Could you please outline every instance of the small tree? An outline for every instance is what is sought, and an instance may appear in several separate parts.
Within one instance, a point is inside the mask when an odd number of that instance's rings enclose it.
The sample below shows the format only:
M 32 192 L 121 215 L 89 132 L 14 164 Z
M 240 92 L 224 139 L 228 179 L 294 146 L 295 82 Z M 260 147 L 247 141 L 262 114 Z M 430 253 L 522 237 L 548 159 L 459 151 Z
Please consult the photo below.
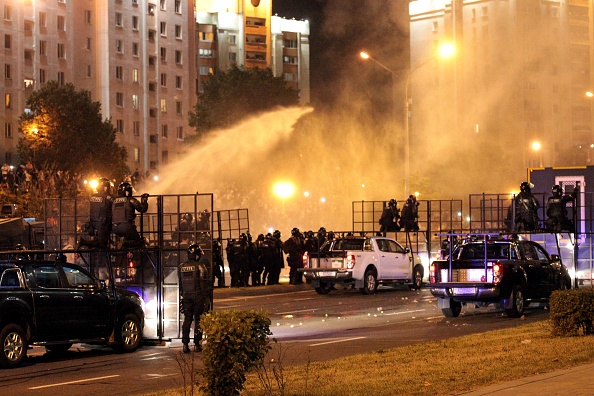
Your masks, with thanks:
M 101 104 L 91 100 L 90 92 L 85 90 L 77 91 L 72 84 L 60 85 L 55 81 L 50 81 L 41 89 L 32 93 L 27 102 L 27 107 L 31 110 L 21 115 L 19 122 L 23 137 L 20 141 L 18 148 L 21 161 L 30 161 L 38 168 L 47 167 L 73 173 L 93 173 L 110 177 L 121 177 L 126 170 L 127 150 L 116 142 L 116 132 L 110 120 L 103 120 L 100 110 Z
M 298 93 L 295 89 L 288 87 L 283 78 L 273 76 L 271 69 L 247 69 L 234 66 L 228 72 L 218 70 L 205 82 L 203 91 L 199 96 L 198 103 L 190 114 L 189 124 L 195 128 L 199 136 L 213 129 L 229 127 L 250 116 L 279 107 L 284 107 L 298 105 L 299 101 Z

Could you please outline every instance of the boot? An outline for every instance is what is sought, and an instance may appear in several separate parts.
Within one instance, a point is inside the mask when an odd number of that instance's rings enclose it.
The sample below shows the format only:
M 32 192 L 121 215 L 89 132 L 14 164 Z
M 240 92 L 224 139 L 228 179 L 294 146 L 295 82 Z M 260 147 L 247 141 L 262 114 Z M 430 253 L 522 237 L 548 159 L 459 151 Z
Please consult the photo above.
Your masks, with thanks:
M 184 343 L 183 346 L 183 353 L 190 353 L 191 351 L 188 344 L 186 343 Z

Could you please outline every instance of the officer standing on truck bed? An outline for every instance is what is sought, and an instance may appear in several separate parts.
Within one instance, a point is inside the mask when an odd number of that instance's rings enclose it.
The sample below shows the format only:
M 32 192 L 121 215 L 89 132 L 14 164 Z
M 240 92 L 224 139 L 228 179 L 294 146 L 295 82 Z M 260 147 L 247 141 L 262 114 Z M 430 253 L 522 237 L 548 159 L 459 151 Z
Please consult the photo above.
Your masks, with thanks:
M 88 229 L 87 229 L 90 240 L 82 239 L 79 246 L 95 247 L 106 250 L 109 246 L 109 235 L 111 231 L 112 223 L 112 208 L 113 198 L 111 189 L 112 187 L 110 180 L 106 178 L 100 178 L 98 182 L 97 191 L 89 198 L 90 204 Z
M 559 185 L 554 185 L 552 188 L 552 196 L 547 199 L 546 208 L 547 219 L 545 223 L 547 231 L 554 232 L 560 232 L 564 230 L 566 231 L 575 232 L 573 221 L 567 217 L 568 213 L 566 206 L 568 203 L 575 200 L 579 191 L 579 186 L 575 187 L 571 195 L 564 195 L 563 188 Z
M 127 182 L 122 182 L 118 188 L 118 198 L 114 199 L 112 207 L 112 220 L 113 224 L 112 228 L 115 235 L 125 239 L 117 245 L 119 249 L 125 244 L 129 247 L 143 247 L 144 243 L 137 230 L 135 222 L 136 212 L 143 213 L 148 210 L 148 200 L 149 194 L 142 194 L 140 201 L 133 197 L 133 190 L 131 184 Z

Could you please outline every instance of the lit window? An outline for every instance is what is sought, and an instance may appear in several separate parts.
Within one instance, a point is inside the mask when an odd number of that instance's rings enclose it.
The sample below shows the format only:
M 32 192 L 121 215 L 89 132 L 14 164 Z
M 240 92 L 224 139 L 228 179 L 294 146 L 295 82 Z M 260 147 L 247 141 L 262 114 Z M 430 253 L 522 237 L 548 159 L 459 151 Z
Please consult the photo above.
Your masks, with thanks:
M 167 103 L 166 99 L 161 99 L 160 102 L 160 109 L 162 113 L 166 113 L 167 111 Z
M 135 147 L 133 151 L 134 153 L 134 162 L 140 162 L 140 149 Z
M 12 103 L 11 98 L 11 94 L 9 93 L 5 93 L 5 108 L 11 108 Z
M 133 108 L 136 109 L 140 108 L 139 107 L 139 96 L 135 94 L 132 97 L 133 104 Z
M 200 57 L 205 58 L 211 58 L 213 55 L 213 50 L 209 49 L 199 49 L 199 53 Z
M 136 83 L 138 83 L 139 74 L 139 70 L 137 68 L 133 68 L 132 71 L 132 81 Z

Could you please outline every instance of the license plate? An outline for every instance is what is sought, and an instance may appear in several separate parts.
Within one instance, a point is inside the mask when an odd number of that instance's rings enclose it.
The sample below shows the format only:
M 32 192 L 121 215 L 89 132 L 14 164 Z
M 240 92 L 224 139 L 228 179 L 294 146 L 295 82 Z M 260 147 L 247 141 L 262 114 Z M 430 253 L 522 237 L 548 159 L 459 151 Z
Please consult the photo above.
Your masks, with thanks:
M 321 277 L 335 277 L 335 272 L 329 271 L 323 271 L 319 273 L 320 278 Z
M 452 291 L 453 295 L 476 295 L 476 288 L 453 288 Z
M 341 259 L 333 259 L 332 262 L 332 268 L 342 268 L 343 266 L 343 260 Z

